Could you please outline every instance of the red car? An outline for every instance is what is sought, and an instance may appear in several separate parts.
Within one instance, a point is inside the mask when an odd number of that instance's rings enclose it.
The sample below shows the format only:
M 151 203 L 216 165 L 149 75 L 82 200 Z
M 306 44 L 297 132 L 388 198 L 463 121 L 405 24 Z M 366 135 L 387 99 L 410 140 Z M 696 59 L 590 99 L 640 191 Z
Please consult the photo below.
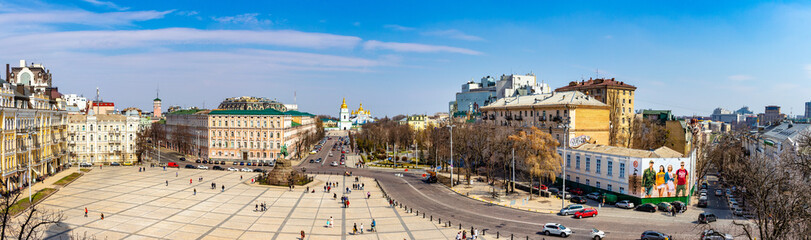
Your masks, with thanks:
M 569 192 L 575 195 L 583 195 L 584 193 L 585 192 L 581 189 L 578 188 L 574 189 L 569 191 Z
M 574 216 L 576 218 L 590 217 L 594 217 L 597 216 L 598 212 L 595 208 L 586 208 L 575 213 Z
M 542 184 L 538 185 L 536 185 L 532 187 L 536 190 L 548 190 L 548 187 Z
M 179 168 L 179 165 L 175 162 L 168 162 L 167 167 L 170 167 Z

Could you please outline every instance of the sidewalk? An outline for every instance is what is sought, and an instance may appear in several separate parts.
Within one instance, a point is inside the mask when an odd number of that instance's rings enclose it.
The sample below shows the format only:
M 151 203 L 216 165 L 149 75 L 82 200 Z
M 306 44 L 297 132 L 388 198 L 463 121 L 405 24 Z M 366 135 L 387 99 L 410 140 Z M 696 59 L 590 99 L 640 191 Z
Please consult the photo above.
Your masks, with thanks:
M 61 186 L 54 185 L 55 182 L 73 173 L 77 172 L 77 168 L 69 168 L 62 171 L 44 179 L 43 181 L 38 182 L 33 185 L 31 189 L 33 194 L 45 188 L 60 188 Z M 20 192 L 27 195 L 27 189 L 24 189 Z
M 459 194 L 473 199 L 507 207 L 529 211 L 551 214 L 555 214 L 561 209 L 561 199 L 554 197 L 548 197 L 538 196 L 536 191 L 530 200 L 528 192 L 516 188 L 515 193 L 505 195 L 505 189 L 498 186 L 491 186 L 485 182 L 480 182 L 473 180 L 481 176 L 471 176 L 472 182 L 470 185 L 464 184 L 464 176 L 462 176 L 462 184 L 454 186 L 453 191 Z M 438 174 L 445 177 L 450 177 L 449 173 L 444 172 Z M 494 198 L 491 193 L 495 190 L 498 194 L 498 198 Z

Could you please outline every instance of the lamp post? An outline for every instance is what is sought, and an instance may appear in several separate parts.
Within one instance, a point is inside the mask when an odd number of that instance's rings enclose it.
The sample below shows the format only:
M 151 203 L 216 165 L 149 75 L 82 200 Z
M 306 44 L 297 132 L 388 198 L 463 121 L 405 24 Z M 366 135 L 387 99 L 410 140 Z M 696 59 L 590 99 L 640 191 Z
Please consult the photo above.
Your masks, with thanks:
M 32 169 L 32 153 L 34 143 L 33 136 L 34 132 L 34 128 L 29 126 L 28 131 L 28 135 L 30 143 L 29 144 L 29 148 L 27 149 L 29 154 L 28 163 L 28 177 L 29 203 L 32 202 L 32 179 L 31 181 L 32 175 L 31 173 Z
M 567 194 L 565 190 L 566 182 L 566 164 L 569 159 L 568 158 L 566 154 L 566 146 L 568 142 L 569 119 L 567 115 L 563 120 L 559 127 L 562 127 L 564 130 L 564 141 L 562 145 L 563 145 L 563 157 L 564 159 L 562 168 L 563 170 L 561 178 L 562 178 L 562 187 L 561 191 L 563 192 L 562 197 L 562 208 L 565 207 L 565 195 Z
M 450 133 L 450 168 L 449 166 L 450 174 L 450 186 L 452 189 L 453 185 L 453 159 L 454 161 L 453 152 L 453 134 L 452 136 L 453 131 L 452 131 L 455 126 L 455 125 L 450 124 L 452 125 L 449 125 Z

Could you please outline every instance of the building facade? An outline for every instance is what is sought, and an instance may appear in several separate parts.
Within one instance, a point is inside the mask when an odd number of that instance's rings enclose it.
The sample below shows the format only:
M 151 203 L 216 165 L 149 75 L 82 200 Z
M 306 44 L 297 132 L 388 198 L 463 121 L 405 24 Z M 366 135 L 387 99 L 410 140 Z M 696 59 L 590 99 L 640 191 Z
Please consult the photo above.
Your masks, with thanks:
M 811 101 L 805 103 L 805 112 L 804 117 L 807 118 L 811 118 Z
M 792 151 L 799 149 L 799 141 L 801 137 L 806 134 L 811 134 L 811 124 L 800 124 L 788 122 L 783 122 L 779 124 L 772 125 L 755 134 L 753 134 L 747 137 L 747 150 L 753 155 L 758 155 L 778 159 L 783 152 L 787 150 Z
M 162 116 L 162 103 L 161 99 L 156 97 L 153 101 L 153 117 L 160 119 Z
M 165 115 L 166 119 L 165 127 L 166 135 L 166 141 L 160 144 L 176 151 L 194 156 L 201 159 L 208 159 L 209 155 L 209 134 L 210 130 L 208 110 L 194 109 L 174 111 Z
M 287 107 L 283 103 L 265 98 L 255 97 L 244 96 L 240 97 L 226 98 L 219 106 L 218 109 L 227 110 L 262 110 L 270 108 L 279 111 L 288 111 Z
M 619 145 L 624 142 L 629 140 L 629 131 L 635 112 L 634 107 L 635 99 L 634 94 L 636 87 L 625 83 L 621 81 L 617 81 L 613 78 L 609 79 L 605 78 L 591 79 L 591 77 L 588 81 L 572 82 L 567 86 L 556 89 L 555 91 L 571 91 L 576 90 L 593 97 L 602 102 L 610 106 L 610 128 L 618 127 L 614 141 Z
M 493 103 L 482 108 L 482 121 L 489 124 L 505 126 L 530 127 L 534 126 L 546 131 L 563 144 L 568 139 L 569 143 L 576 142 L 588 142 L 600 144 L 608 144 L 609 130 L 609 115 L 610 107 L 606 104 L 599 101 L 595 98 L 578 91 L 567 91 L 565 92 L 555 92 L 547 94 L 522 96 L 500 99 Z M 563 124 L 568 121 L 568 131 Z
M 72 114 L 67 116 L 68 128 L 68 148 L 70 152 L 70 162 L 75 163 L 108 164 L 114 162 L 120 163 L 137 161 L 137 156 L 135 156 L 136 148 L 135 144 L 140 122 L 140 118 L 136 115 L 109 114 Z
M 3 132 L 0 141 L 0 169 L 2 173 L 1 184 L 2 192 L 18 190 L 27 185 L 29 179 L 36 182 L 67 167 L 67 149 L 65 140 L 67 136 L 65 102 L 58 90 L 52 86 L 50 71 L 40 64 L 28 64 L 22 59 L 19 67 L 11 68 L 6 64 L 6 81 L 0 80 L 0 98 L 2 125 Z
M 525 75 L 506 74 L 501 76 L 500 80 L 496 81 L 494 77 L 488 76 L 481 78 L 479 82 L 470 81 L 462 85 L 461 91 L 456 93 L 455 101 L 449 102 L 449 112 L 457 115 L 465 115 L 479 112 L 479 108 L 485 106 L 502 98 L 529 95 L 546 94 L 552 92 L 548 84 L 538 83 L 534 74 L 530 73 Z
M 352 123 L 350 120 L 350 113 L 347 106 L 344 97 L 339 113 L 339 119 L 338 126 L 339 130 L 350 130 L 352 127 Z
M 88 101 L 85 97 L 77 95 L 78 94 L 67 94 L 62 96 L 65 100 L 67 105 L 70 106 L 75 106 L 79 112 L 83 112 L 87 110 Z
M 782 107 L 774 105 L 769 105 L 771 106 L 765 106 L 765 112 L 761 114 L 758 114 L 758 122 L 760 126 L 767 126 L 778 123 L 784 119 L 786 118 L 785 114 L 781 114 L 780 109 Z
M 362 103 L 360 103 L 359 108 L 356 110 L 351 112 L 350 120 L 352 124 L 359 127 L 367 123 L 371 123 L 376 121 L 375 120 L 371 115 L 371 112 L 363 108 Z

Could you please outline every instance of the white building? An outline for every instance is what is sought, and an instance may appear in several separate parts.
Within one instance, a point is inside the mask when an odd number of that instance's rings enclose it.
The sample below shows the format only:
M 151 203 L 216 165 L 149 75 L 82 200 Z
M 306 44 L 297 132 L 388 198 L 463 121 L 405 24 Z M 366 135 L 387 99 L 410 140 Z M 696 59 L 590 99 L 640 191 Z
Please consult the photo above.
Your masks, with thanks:
M 63 95 L 63 100 L 64 98 L 68 106 L 73 106 L 77 107 L 79 111 L 85 111 L 87 107 L 88 100 L 84 97 L 76 94 L 65 94 L 67 95 Z
M 478 112 L 480 107 L 483 107 L 503 98 L 508 97 L 544 94 L 551 93 L 551 88 L 546 84 L 538 84 L 534 74 L 520 75 L 512 75 L 502 75 L 500 80 L 496 81 L 493 77 L 488 76 L 481 78 L 480 82 L 469 81 L 461 86 L 461 91 L 456 93 L 455 100 L 449 103 L 449 112 L 453 113 L 460 112 L 471 113 Z
M 533 73 L 523 75 L 517 75 L 513 74 L 509 75 L 502 75 L 501 80 L 496 83 L 496 88 L 497 98 L 499 99 L 507 97 L 512 97 L 518 95 L 529 95 L 549 93 L 551 92 L 551 88 L 546 84 L 537 84 L 536 77 Z
M 139 116 L 135 115 L 105 114 L 80 115 L 74 114 L 67 116 L 68 124 L 68 148 L 70 152 L 70 161 L 77 163 L 82 162 L 98 164 L 99 163 L 122 162 L 134 162 L 138 160 L 135 154 L 136 146 L 136 138 L 140 120 Z
M 371 111 L 365 110 L 364 109 L 361 102 L 359 108 L 351 113 L 350 120 L 351 121 L 353 125 L 358 126 L 358 127 L 367 123 L 371 123 L 376 121 L 375 120 L 371 115 Z
M 341 107 L 339 115 L 338 129 L 341 130 L 350 130 L 352 127 L 352 123 L 350 120 L 350 113 L 347 106 L 344 97 Z
M 763 132 L 749 137 L 747 140 L 747 150 L 753 155 L 760 155 L 777 159 L 781 153 L 786 150 L 795 151 L 799 146 L 798 140 L 804 134 L 811 134 L 811 124 L 799 124 L 787 122 L 784 122 L 779 124 L 770 126 L 763 130 Z

